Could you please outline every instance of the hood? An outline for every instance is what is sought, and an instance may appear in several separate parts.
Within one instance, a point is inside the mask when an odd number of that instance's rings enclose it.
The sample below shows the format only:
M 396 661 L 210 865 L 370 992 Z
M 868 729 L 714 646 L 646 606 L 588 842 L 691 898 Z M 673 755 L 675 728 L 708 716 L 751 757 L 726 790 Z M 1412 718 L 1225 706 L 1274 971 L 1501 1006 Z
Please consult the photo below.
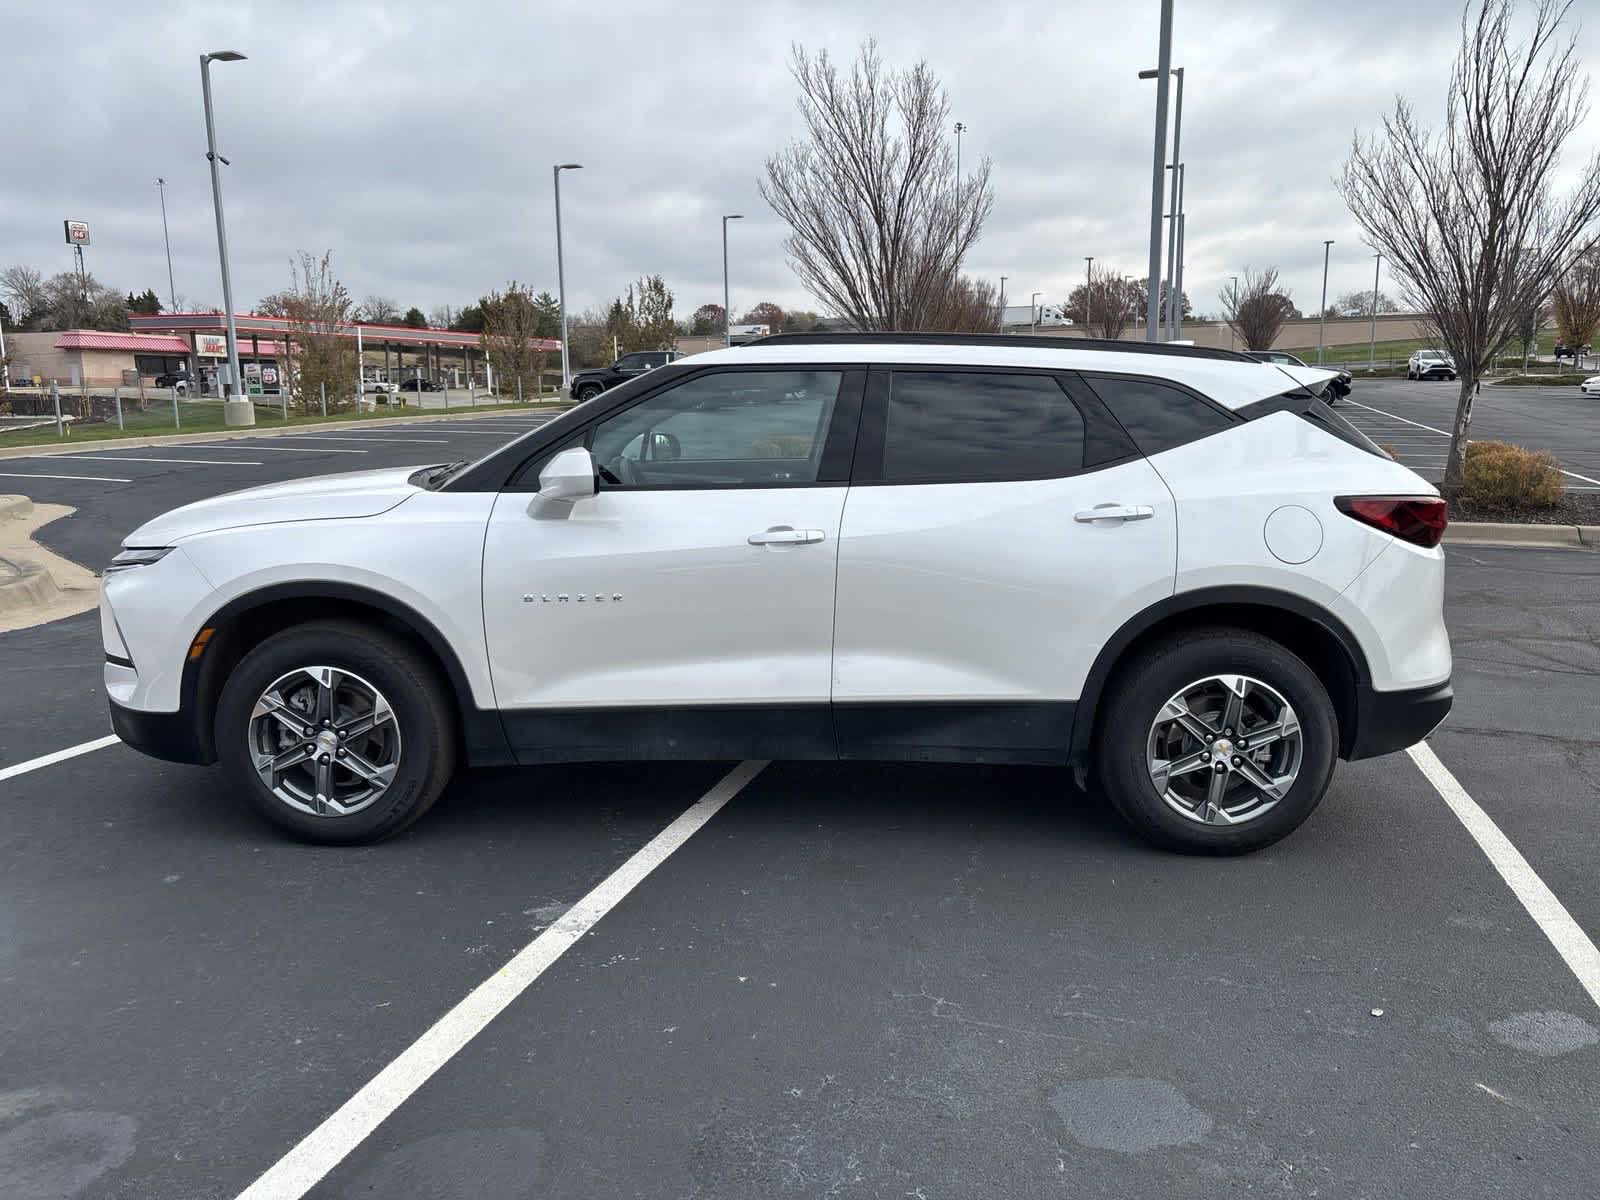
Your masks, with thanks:
M 194 535 L 250 525 L 376 516 L 394 507 L 419 490 L 407 480 L 418 468 L 411 466 L 326 475 L 246 489 L 198 501 L 166 512 L 141 526 L 125 537 L 123 545 L 144 547 L 167 546 Z

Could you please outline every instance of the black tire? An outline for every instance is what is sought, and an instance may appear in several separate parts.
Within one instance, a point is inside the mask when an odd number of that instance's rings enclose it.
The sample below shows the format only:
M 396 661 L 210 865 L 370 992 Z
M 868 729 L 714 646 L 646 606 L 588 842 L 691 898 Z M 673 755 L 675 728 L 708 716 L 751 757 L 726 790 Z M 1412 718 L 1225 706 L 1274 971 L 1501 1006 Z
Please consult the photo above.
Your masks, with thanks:
M 602 389 L 599 385 L 590 383 L 579 386 L 574 393 L 575 400 L 579 402 L 585 402 L 601 394 Z
M 1304 661 L 1277 642 L 1242 629 L 1221 627 L 1190 631 L 1156 643 L 1119 667 L 1107 690 L 1097 725 L 1094 768 L 1099 782 L 1115 808 L 1139 835 L 1157 845 L 1177 852 L 1220 855 L 1246 853 L 1275 843 L 1299 826 L 1317 806 L 1327 789 L 1337 756 L 1339 724 L 1324 684 Z M 1194 681 L 1221 674 L 1245 674 L 1276 690 L 1292 706 L 1300 721 L 1302 756 L 1298 775 L 1281 800 L 1261 815 L 1234 825 L 1203 824 L 1174 812 L 1158 791 L 1147 766 L 1146 753 L 1153 723 L 1167 701 Z
M 446 690 L 432 665 L 406 641 L 374 626 L 353 621 L 328 620 L 292 627 L 260 642 L 233 670 L 222 689 L 216 714 L 215 743 L 218 758 L 236 790 L 259 815 L 301 840 L 329 844 L 355 844 L 373 842 L 392 836 L 425 814 L 452 777 L 456 756 L 455 721 Z M 276 795 L 257 774 L 251 758 L 249 727 L 251 712 L 263 692 L 285 673 L 310 665 L 330 666 L 359 676 L 377 688 L 390 704 L 401 739 L 398 767 L 386 790 L 366 808 L 347 814 L 321 817 L 295 808 Z

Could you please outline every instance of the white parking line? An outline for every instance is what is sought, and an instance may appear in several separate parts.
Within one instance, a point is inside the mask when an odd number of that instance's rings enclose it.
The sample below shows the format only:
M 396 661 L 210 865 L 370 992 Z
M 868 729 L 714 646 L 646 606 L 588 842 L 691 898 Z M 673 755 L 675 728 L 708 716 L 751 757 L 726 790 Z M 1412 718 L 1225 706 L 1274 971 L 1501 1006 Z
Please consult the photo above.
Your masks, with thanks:
M 0 477 L 90 481 L 126 483 L 130 483 L 134 481 L 127 478 L 61 474 L 30 473 L 0 472 Z
M 119 743 L 120 739 L 113 734 L 47 754 L 0 770 L 0 782 L 112 745 Z
M 83 453 L 78 454 L 44 455 L 34 455 L 29 457 L 44 459 L 92 462 L 107 461 L 142 462 L 194 465 L 228 465 L 232 466 L 247 465 L 261 466 L 265 463 L 246 460 L 223 460 L 171 458 L 140 456 L 124 456 Z
M 1522 855 L 1483 809 L 1475 802 L 1426 743 L 1419 743 L 1406 751 L 1466 829 L 1571 970 L 1595 1004 L 1600 1007 L 1600 950 Z
M 273 451 L 307 453 L 342 454 L 364 454 L 370 452 L 364 449 L 326 448 L 318 448 L 314 446 L 292 446 L 257 444 L 234 446 L 210 443 L 207 449 L 228 451 L 233 450 L 244 452 Z
M 432 444 L 448 444 L 448 439 L 397 437 L 388 437 L 375 435 L 367 436 L 351 436 L 316 434 L 296 435 L 304 440 L 331 441 L 379 442 Z
M 299 1200 L 379 1126 L 396 1109 L 465 1046 L 666 859 L 682 846 L 768 764 L 754 760 L 741 763 L 495 973 L 472 991 L 245 1190 L 237 1200 Z
M 1449 432 L 1430 426 L 1378 409 L 1346 399 L 1346 402 L 1373 413 L 1379 414 L 1418 428 L 1428 430 L 1441 436 L 1447 438 L 1451 436 Z M 1600 480 L 1568 470 L 1564 468 L 1559 468 L 1564 475 L 1581 480 L 1588 484 L 1595 485 L 1600 485 Z

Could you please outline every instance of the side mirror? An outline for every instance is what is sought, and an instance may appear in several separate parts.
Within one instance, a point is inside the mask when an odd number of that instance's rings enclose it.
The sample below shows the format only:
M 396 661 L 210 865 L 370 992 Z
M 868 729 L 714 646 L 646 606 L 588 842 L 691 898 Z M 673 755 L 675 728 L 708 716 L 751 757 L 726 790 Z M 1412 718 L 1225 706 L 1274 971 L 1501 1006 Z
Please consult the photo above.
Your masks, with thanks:
M 573 447 L 556 454 L 545 466 L 539 474 L 539 495 L 548 500 L 574 501 L 594 496 L 596 492 L 596 467 L 591 453 L 583 447 Z

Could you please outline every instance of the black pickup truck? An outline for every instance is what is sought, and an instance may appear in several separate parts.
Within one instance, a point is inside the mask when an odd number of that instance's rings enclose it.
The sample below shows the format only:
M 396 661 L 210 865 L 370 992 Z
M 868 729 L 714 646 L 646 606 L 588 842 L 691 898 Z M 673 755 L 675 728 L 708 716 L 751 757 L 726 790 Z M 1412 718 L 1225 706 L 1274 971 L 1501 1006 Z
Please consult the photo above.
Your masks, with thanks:
M 674 361 L 683 356 L 676 351 L 644 351 L 623 355 L 608 367 L 581 371 L 572 376 L 569 395 L 575 400 L 581 402 L 591 399 L 605 391 L 650 370 Z

